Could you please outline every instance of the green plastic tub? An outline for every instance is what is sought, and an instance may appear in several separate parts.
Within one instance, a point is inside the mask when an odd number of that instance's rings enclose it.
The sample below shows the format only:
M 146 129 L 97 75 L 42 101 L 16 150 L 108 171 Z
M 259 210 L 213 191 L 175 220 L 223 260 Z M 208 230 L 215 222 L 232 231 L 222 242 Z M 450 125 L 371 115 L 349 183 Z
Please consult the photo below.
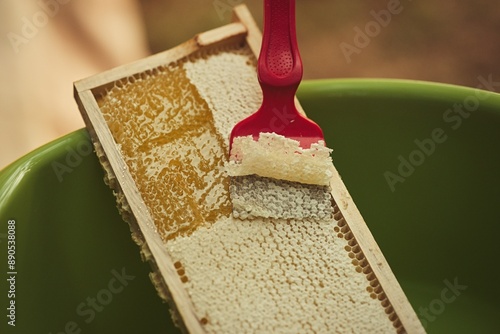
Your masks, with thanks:
M 500 250 L 500 94 L 462 87 L 422 82 L 379 79 L 349 80 L 306 81 L 301 85 L 298 95 L 306 111 L 324 130 L 328 145 L 334 149 L 333 159 L 349 190 L 428 333 L 500 333 L 500 293 L 497 267 Z M 131 241 L 128 225 L 120 219 L 111 190 L 103 184 L 103 172 L 92 150 L 87 133 L 83 128 L 38 149 L 0 171 L 0 257 L 3 278 L 0 282 L 1 333 L 176 333 L 166 305 L 161 302 L 149 280 L 149 266 L 141 262 L 138 247 Z M 15 228 L 15 263 L 13 269 L 8 267 L 8 241 Z M 10 300 L 15 300 L 15 327 L 8 325 L 10 310 Z M 485 85 L 493 79 L 487 76 L 478 80 L 483 89 L 499 87 Z M 15 275 L 15 286 L 6 281 Z

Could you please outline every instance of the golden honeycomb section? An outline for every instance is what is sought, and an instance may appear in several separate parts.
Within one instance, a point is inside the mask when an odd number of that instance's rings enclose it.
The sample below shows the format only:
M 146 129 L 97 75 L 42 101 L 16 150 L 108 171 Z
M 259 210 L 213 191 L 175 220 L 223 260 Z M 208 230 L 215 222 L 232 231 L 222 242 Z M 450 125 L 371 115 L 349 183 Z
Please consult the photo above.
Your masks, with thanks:
M 228 194 L 228 180 L 222 174 L 226 153 L 225 143 L 215 129 L 211 112 L 205 100 L 201 98 L 196 88 L 187 77 L 183 65 L 184 61 L 157 68 L 119 81 L 98 98 L 98 104 L 146 205 L 149 209 L 158 231 L 165 241 L 180 235 L 188 235 L 201 225 L 215 222 L 219 217 L 230 214 L 231 206 Z

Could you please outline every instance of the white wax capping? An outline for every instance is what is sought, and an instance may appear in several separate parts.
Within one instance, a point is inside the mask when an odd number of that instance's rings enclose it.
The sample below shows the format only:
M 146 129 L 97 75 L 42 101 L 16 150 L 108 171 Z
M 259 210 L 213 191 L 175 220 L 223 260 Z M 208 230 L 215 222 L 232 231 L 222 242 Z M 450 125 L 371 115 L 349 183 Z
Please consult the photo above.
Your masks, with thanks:
M 328 185 L 333 174 L 333 166 L 330 154 L 332 150 L 326 147 L 323 141 L 310 145 L 312 146 L 308 149 L 301 148 L 299 142 L 274 133 L 261 133 L 258 140 L 254 140 L 252 136 L 238 137 L 234 138 L 228 164 L 226 164 L 226 170 L 230 176 L 242 176 L 255 174 L 260 176 L 303 183 L 305 184 Z

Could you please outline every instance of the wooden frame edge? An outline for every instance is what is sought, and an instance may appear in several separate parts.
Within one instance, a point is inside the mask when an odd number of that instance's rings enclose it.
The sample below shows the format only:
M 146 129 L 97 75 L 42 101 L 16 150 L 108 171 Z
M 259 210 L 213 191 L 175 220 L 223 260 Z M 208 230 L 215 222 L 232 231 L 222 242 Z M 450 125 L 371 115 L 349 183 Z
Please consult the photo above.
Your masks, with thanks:
M 410 334 L 415 333 L 426 333 L 422 325 L 389 265 L 362 216 L 349 193 L 338 172 L 334 166 L 335 171 L 330 182 L 332 196 L 336 202 L 345 220 L 374 273 L 406 332 Z
M 175 269 L 173 261 L 170 256 L 163 248 L 163 244 L 158 235 L 152 233 L 150 226 L 155 226 L 147 209 L 142 206 L 139 192 L 124 160 L 115 151 L 116 144 L 101 114 L 94 94 L 96 90 L 115 82 L 134 75 L 172 62 L 185 57 L 205 47 L 211 47 L 217 44 L 234 42 L 247 36 L 248 30 L 244 23 L 238 21 L 199 34 L 182 44 L 168 50 L 128 64 L 117 67 L 101 73 L 78 81 L 74 83 L 74 96 L 89 132 L 98 139 L 113 171 L 121 171 L 121 175 L 117 176 L 118 183 L 126 198 L 134 216 L 142 218 L 138 220 L 138 226 L 151 253 L 154 262 L 158 268 L 180 315 L 183 327 L 190 333 L 206 333 L 196 315 L 193 305 Z M 239 9 L 239 13 L 250 13 L 243 4 Z M 103 125 L 96 128 L 94 124 Z

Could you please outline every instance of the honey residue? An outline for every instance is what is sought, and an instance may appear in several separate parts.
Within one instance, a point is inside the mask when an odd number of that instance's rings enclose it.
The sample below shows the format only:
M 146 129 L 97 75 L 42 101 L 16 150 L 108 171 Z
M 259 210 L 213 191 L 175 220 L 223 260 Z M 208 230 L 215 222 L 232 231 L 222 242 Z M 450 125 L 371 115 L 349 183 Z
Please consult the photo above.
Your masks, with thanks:
M 98 104 L 124 159 L 161 236 L 165 240 L 173 239 L 180 235 L 189 235 L 200 226 L 214 223 L 220 216 L 229 216 L 231 209 L 231 205 L 228 194 L 228 181 L 222 173 L 227 150 L 225 143 L 216 130 L 212 114 L 206 102 L 200 95 L 196 88 L 189 80 L 183 66 L 186 60 L 162 67 L 116 82 L 114 86 L 98 97 Z

